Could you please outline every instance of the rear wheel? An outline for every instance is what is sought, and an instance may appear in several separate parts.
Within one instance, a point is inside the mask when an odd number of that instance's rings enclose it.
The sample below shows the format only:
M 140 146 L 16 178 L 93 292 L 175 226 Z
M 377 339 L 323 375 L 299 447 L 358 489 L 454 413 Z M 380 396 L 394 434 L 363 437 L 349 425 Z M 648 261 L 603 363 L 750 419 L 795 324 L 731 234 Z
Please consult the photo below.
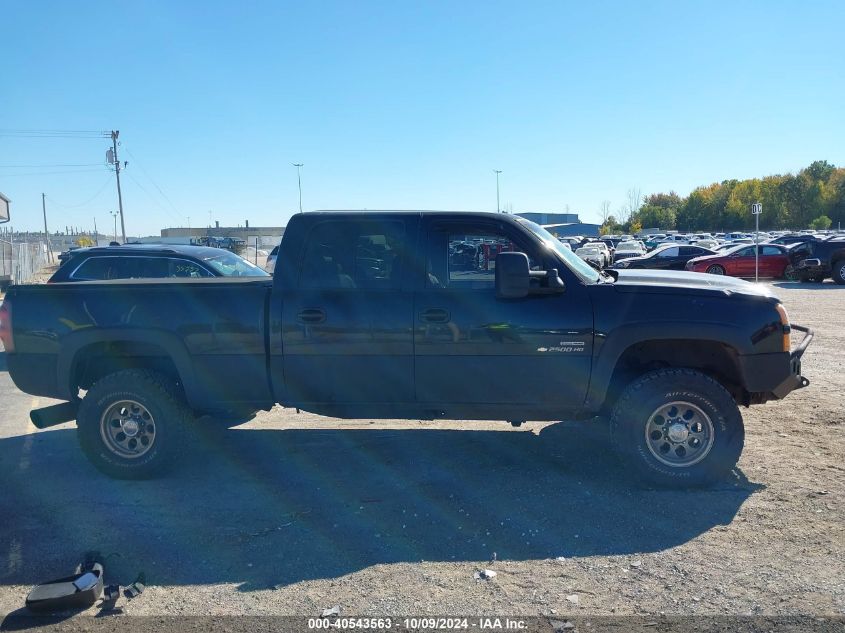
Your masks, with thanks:
M 726 273 L 725 268 L 720 265 L 710 265 L 706 270 L 707 273 L 717 275 L 725 275 Z
M 617 403 L 611 416 L 611 435 L 617 448 L 639 475 L 650 482 L 665 486 L 686 487 L 707 485 L 727 477 L 737 463 L 744 444 L 743 421 L 736 403 L 724 387 L 704 373 L 689 369 L 664 369 L 647 373 L 630 384 Z
M 839 285 L 845 285 L 845 260 L 839 260 L 834 262 L 832 268 L 832 277 L 835 283 Z
M 182 445 L 179 437 L 190 425 L 192 414 L 174 386 L 163 375 L 143 370 L 125 370 L 106 376 L 93 385 L 80 404 L 77 421 L 79 442 L 83 451 L 96 468 L 111 477 L 123 479 L 143 479 L 158 475 L 174 462 Z
M 793 265 L 789 264 L 784 270 L 783 277 L 788 281 L 798 281 L 799 279 L 798 273 Z

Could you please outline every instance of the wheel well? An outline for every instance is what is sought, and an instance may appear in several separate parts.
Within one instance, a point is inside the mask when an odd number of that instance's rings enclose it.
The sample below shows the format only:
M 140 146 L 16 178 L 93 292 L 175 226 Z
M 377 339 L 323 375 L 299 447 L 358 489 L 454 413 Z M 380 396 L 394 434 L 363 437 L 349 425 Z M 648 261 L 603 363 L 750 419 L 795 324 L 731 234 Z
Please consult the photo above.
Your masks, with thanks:
M 179 373 L 172 359 L 164 348 L 154 344 L 134 341 L 112 341 L 110 342 L 91 344 L 78 351 L 73 361 L 70 378 L 71 382 L 71 392 L 75 393 L 79 389 L 87 390 L 101 378 L 115 372 L 128 369 L 145 369 L 157 372 L 171 378 L 176 385 L 181 383 Z
M 748 396 L 744 388 L 735 348 L 719 342 L 688 339 L 670 339 L 666 340 L 650 340 L 637 343 L 627 348 L 619 358 L 614 369 L 603 408 L 609 411 L 624 390 L 636 377 L 653 370 L 671 367 L 696 369 L 712 377 L 725 387 L 738 403 L 744 403 Z

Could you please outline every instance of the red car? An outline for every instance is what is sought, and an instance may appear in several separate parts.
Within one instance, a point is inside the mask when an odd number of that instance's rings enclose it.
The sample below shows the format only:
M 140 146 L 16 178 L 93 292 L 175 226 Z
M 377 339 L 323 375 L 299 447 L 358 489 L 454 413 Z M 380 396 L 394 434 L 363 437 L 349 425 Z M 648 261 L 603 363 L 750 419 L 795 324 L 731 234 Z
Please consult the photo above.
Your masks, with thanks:
M 686 270 L 690 271 L 738 277 L 751 278 L 755 277 L 755 245 L 740 245 L 732 249 L 718 254 L 693 258 L 686 265 Z M 760 249 L 759 256 L 759 277 L 776 278 L 784 277 L 784 272 L 789 262 L 786 247 L 776 244 L 761 244 L 756 247 Z

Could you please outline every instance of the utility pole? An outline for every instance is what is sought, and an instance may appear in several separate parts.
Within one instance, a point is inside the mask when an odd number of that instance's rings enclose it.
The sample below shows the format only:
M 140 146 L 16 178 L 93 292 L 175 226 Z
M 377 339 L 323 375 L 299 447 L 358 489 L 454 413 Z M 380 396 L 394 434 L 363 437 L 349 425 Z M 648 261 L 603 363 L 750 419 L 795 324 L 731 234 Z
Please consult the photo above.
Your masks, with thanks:
M 119 174 L 120 174 L 120 164 L 117 151 L 117 141 L 119 134 L 119 130 L 113 130 L 111 133 L 111 137 L 113 144 L 110 158 L 107 152 L 107 158 L 115 165 L 115 169 L 117 188 L 119 209 L 121 224 L 121 231 L 123 243 L 126 244 L 126 238 L 124 214 L 122 202 L 122 197 Z
M 46 212 L 46 203 L 45 201 L 46 197 L 44 193 L 42 193 L 42 206 L 44 226 L 44 231 L 45 243 L 47 251 L 48 260 L 51 264 L 53 261 L 49 236 L 47 225 Z
M 499 184 L 499 174 L 502 173 L 502 170 L 498 170 L 494 169 L 493 171 L 495 172 L 496 176 L 496 184 L 497 206 L 497 213 L 501 212 L 500 211 L 500 207 Z
M 297 169 L 298 182 L 299 192 L 299 210 L 302 214 L 302 200 L 301 177 L 301 172 L 300 174 L 301 167 L 305 164 L 299 163 L 295 163 L 293 164 Z

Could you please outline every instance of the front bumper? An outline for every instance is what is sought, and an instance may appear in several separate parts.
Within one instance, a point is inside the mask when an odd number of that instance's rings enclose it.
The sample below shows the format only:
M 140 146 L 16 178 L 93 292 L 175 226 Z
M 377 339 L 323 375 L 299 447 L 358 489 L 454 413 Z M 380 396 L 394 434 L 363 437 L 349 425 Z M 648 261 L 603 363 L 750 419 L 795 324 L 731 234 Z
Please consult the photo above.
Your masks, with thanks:
M 759 395 L 755 401 L 762 402 L 773 399 L 782 399 L 794 390 L 806 387 L 810 384 L 809 380 L 801 374 L 801 358 L 814 337 L 814 332 L 809 328 L 797 325 L 791 325 L 790 329 L 805 333 L 804 337 L 795 349 L 790 352 L 786 352 L 766 354 L 757 354 L 739 357 L 739 365 L 745 386 L 750 393 Z
M 791 329 L 799 331 L 804 333 L 804 337 L 796 348 L 789 354 L 790 371 L 790 375 L 777 386 L 772 392 L 776 399 L 780 399 L 784 397 L 794 390 L 808 386 L 810 384 L 808 379 L 801 375 L 801 358 L 812 340 L 814 336 L 813 330 L 804 326 L 790 325 Z

